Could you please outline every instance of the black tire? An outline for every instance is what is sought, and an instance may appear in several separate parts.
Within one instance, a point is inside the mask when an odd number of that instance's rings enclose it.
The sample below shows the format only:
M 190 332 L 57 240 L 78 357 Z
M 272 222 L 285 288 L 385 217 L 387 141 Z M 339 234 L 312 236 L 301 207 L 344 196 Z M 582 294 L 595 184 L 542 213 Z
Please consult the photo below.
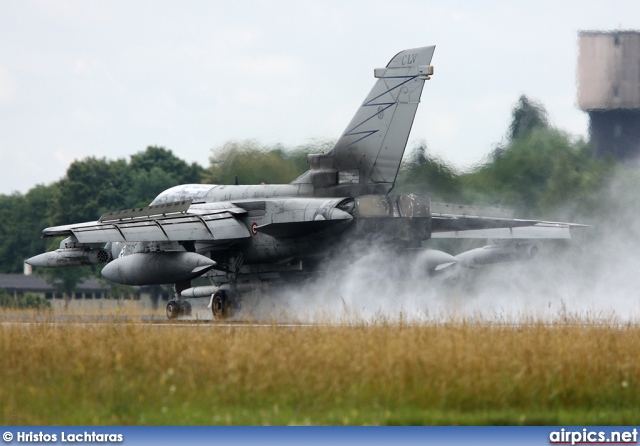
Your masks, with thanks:
M 220 320 L 228 319 L 232 316 L 234 312 L 232 304 L 226 291 L 222 291 L 218 290 L 214 295 L 212 301 L 212 312 L 215 319 Z
M 167 304 L 166 308 L 166 312 L 168 319 L 176 319 L 180 314 L 180 303 L 174 300 L 170 300 Z
M 179 315 L 182 316 L 191 316 L 192 312 L 192 307 L 189 301 L 182 301 L 181 303 L 180 301 L 179 311 Z

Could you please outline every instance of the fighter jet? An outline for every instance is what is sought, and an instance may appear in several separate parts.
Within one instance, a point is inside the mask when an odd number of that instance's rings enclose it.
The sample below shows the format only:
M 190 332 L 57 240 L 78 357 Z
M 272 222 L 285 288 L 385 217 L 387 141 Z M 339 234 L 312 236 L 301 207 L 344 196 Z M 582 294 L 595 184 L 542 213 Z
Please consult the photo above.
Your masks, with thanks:
M 244 290 L 264 281 L 295 280 L 319 271 L 336 255 L 358 255 L 357 246 L 368 245 L 405 253 L 407 261 L 419 263 L 427 276 L 455 267 L 466 267 L 531 258 L 538 251 L 531 238 L 570 238 L 571 229 L 582 225 L 566 223 L 514 219 L 512 213 L 503 209 L 433 202 L 425 195 L 391 195 L 424 85 L 434 72 L 431 63 L 435 45 L 399 52 L 385 67 L 374 69 L 375 84 L 331 151 L 308 155 L 309 170 L 291 183 L 282 185 L 232 185 L 192 184 L 175 186 L 159 194 L 149 206 L 104 214 L 96 221 L 45 228 L 42 237 L 64 236 L 59 249 L 30 258 L 25 262 L 38 267 L 54 267 L 103 264 L 102 277 L 119 284 L 136 285 L 173 284 L 177 295 L 166 306 L 167 317 L 174 318 L 192 311 L 187 297 L 208 297 L 214 318 L 223 319 L 240 312 Z M 441 251 L 424 249 L 423 242 L 431 238 L 480 238 L 494 240 L 489 245 L 454 256 Z M 211 286 L 191 287 L 191 280 L 201 276 L 209 278 Z

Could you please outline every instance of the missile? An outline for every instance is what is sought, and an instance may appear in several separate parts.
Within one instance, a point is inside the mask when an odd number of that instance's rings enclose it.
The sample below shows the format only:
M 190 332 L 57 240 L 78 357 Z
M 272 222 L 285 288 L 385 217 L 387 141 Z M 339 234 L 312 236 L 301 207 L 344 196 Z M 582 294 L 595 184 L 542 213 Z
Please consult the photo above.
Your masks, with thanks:
M 32 266 L 50 268 L 72 266 L 95 265 L 93 264 L 107 263 L 111 258 L 111 254 L 109 250 L 103 249 L 79 248 L 63 248 L 37 255 L 24 261 Z
M 535 245 L 529 244 L 509 244 L 507 245 L 489 245 L 479 248 L 470 250 L 457 255 L 456 258 L 462 263 L 467 266 L 483 265 L 496 263 L 531 259 L 536 256 L 538 249 Z
M 135 253 L 114 260 L 105 266 L 102 271 L 102 276 L 113 282 L 126 285 L 148 285 L 177 283 L 193 279 L 207 272 L 216 266 L 216 262 L 202 255 L 193 252 L 175 251 L 143 253 Z

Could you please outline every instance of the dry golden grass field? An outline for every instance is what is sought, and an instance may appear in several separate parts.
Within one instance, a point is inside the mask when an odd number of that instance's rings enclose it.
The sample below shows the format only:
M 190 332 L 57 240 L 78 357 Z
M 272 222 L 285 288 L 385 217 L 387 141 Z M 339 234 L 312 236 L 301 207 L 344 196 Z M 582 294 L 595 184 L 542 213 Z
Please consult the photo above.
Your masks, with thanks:
M 33 316 L 29 322 L 0 323 L 0 424 L 110 425 L 311 424 L 637 424 L 640 417 L 640 330 L 639 326 L 593 323 L 524 324 L 511 326 L 460 321 L 441 324 L 352 323 L 339 325 L 224 324 L 213 322 L 155 324 L 131 318 L 99 323 L 60 321 L 49 315 Z

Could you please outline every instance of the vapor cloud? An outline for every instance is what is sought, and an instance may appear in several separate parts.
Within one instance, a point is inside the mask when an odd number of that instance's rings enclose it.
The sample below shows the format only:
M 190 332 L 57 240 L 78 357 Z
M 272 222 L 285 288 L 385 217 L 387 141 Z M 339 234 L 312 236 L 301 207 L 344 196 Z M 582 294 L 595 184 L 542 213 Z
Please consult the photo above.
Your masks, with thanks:
M 574 239 L 568 242 L 538 241 L 539 254 L 534 260 L 490 265 L 467 271 L 456 277 L 429 277 L 420 266 L 371 247 L 350 264 L 329 265 L 328 269 L 333 271 L 301 287 L 285 288 L 255 305 L 242 316 L 262 321 L 313 323 L 371 323 L 475 321 L 506 324 L 569 322 L 637 323 L 640 318 L 640 224 L 633 204 L 637 193 L 635 173 L 621 170 L 601 196 L 601 215 L 584 216 L 581 222 L 592 226 L 574 230 Z

